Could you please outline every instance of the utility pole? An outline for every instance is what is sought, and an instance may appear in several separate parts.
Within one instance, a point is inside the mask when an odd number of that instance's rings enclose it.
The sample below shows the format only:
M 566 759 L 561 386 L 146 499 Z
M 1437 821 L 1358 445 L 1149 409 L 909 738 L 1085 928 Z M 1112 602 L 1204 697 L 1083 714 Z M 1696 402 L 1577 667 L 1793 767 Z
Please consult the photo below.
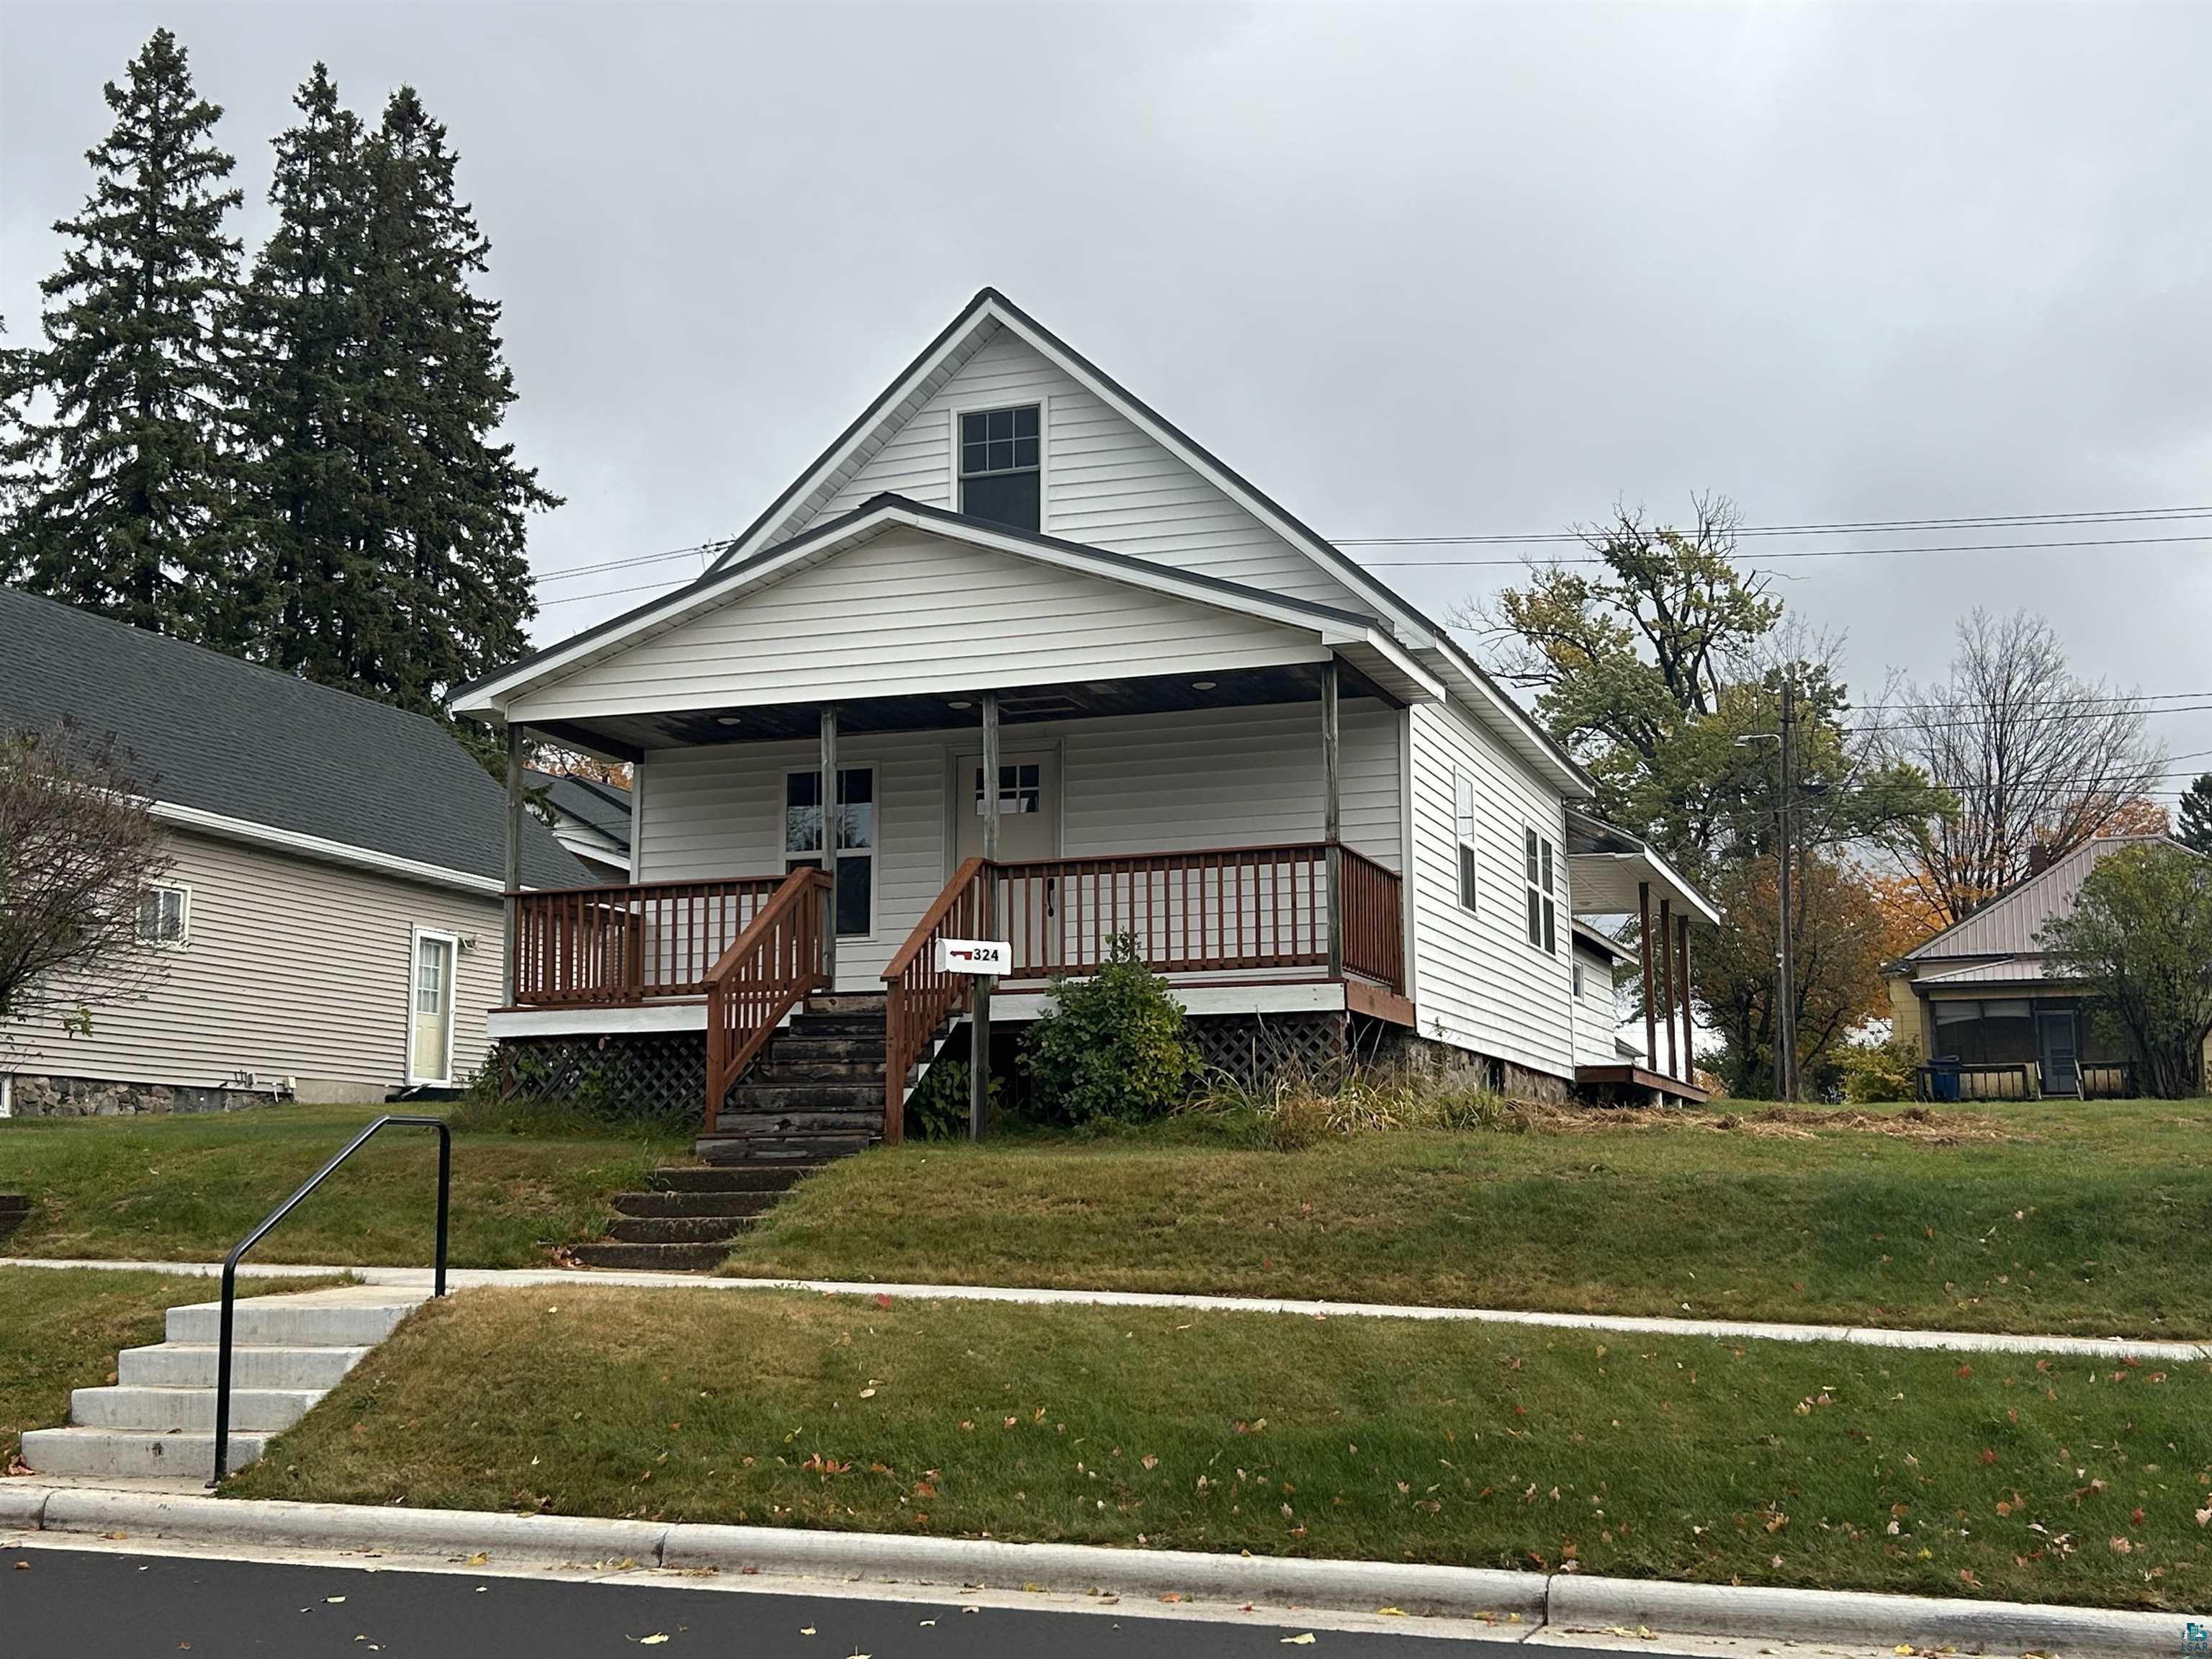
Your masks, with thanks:
M 1794 968 L 1792 957 L 1792 894 L 1791 769 L 1795 722 L 1794 677 L 1785 675 L 1781 693 L 1779 730 L 1778 856 L 1778 981 L 1775 1024 L 1776 1043 L 1776 1091 L 1781 1101 L 1793 1103 L 1798 1096 L 1794 1013 Z

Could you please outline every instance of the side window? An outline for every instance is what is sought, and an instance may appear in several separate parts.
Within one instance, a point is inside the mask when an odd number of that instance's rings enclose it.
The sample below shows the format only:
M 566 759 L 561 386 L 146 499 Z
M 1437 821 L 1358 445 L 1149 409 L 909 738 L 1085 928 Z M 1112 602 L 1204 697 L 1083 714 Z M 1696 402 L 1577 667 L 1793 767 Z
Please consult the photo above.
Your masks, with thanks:
M 183 886 L 162 884 L 146 887 L 140 894 L 136 934 L 142 944 L 180 948 L 188 943 L 190 925 L 190 890 Z
M 1454 772 L 1454 813 L 1458 876 L 1458 902 L 1463 909 L 1472 912 L 1476 909 L 1477 865 L 1474 782 L 1466 774 Z
M 1553 842 L 1530 828 L 1524 830 L 1524 870 L 1526 890 L 1526 930 L 1528 943 L 1549 953 L 1556 954 L 1556 907 L 1554 895 L 1555 849 Z

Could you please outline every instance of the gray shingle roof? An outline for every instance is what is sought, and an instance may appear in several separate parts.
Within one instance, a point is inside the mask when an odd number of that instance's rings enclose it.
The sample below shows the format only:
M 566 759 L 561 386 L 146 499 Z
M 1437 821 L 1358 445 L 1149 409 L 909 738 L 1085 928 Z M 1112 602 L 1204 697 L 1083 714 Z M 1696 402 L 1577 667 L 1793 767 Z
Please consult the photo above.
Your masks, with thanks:
M 1919 962 L 1946 958 L 2040 955 L 2037 933 L 2053 917 L 2070 914 L 2085 878 L 2106 854 L 2125 846 L 2167 839 L 2155 836 L 2098 837 L 2059 859 L 2040 873 L 2016 885 L 1971 915 L 1908 951 L 1903 960 Z
M 630 846 L 632 830 L 632 798 L 627 791 L 589 779 L 568 775 L 555 775 L 531 768 L 526 775 L 532 790 L 544 790 L 546 802 L 559 813 L 579 821 L 625 848 Z
M 446 729 L 429 719 L 8 588 L 0 588 L 0 726 L 38 730 L 70 716 L 92 733 L 111 732 L 131 752 L 143 788 L 153 799 L 495 880 L 504 873 L 504 791 Z M 581 886 L 593 878 L 532 816 L 525 815 L 522 878 L 527 886 Z

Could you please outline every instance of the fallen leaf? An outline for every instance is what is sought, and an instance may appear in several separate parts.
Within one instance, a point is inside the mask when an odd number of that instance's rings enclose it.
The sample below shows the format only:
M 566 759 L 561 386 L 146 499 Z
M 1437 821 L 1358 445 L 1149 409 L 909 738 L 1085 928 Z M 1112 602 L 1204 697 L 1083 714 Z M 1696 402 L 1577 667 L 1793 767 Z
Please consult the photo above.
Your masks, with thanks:
M 465 1558 L 464 1565 L 487 1565 L 489 1561 L 488 1552 L 477 1551 Z
M 1280 1638 L 1280 1644 L 1298 1645 L 1313 1645 L 1316 1639 L 1313 1632 L 1305 1632 L 1297 1635 Z
M 874 1297 L 875 1304 L 880 1309 L 887 1310 L 893 1306 L 892 1299 L 888 1294 L 878 1292 Z
M 671 1638 L 665 1633 L 655 1633 L 637 1639 L 640 1645 L 656 1645 L 666 1643 Z
M 343 1595 L 325 1597 L 325 1603 L 334 1605 L 343 1603 L 347 1599 Z
M 811 1626 L 801 1627 L 799 1632 L 801 1636 L 811 1637 L 817 1634 L 816 1627 Z

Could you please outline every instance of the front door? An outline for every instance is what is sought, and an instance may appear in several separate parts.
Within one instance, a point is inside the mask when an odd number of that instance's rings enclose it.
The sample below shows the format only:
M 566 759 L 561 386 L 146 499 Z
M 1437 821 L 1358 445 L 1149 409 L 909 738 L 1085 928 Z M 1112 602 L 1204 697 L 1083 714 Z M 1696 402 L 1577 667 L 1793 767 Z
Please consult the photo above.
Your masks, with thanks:
M 2075 1016 L 2070 1012 L 2039 1013 L 2038 1021 L 2043 1092 L 2047 1095 L 2079 1095 L 2080 1088 Z
M 1018 863 L 1058 857 L 1060 817 L 1056 757 L 1052 751 L 1001 752 L 999 784 L 1000 822 L 999 855 L 1003 862 Z M 955 865 L 981 855 L 985 802 L 981 756 L 969 754 L 957 760 L 955 796 Z
M 455 942 L 451 936 L 423 933 L 416 935 L 411 1005 L 410 1084 L 450 1084 Z

